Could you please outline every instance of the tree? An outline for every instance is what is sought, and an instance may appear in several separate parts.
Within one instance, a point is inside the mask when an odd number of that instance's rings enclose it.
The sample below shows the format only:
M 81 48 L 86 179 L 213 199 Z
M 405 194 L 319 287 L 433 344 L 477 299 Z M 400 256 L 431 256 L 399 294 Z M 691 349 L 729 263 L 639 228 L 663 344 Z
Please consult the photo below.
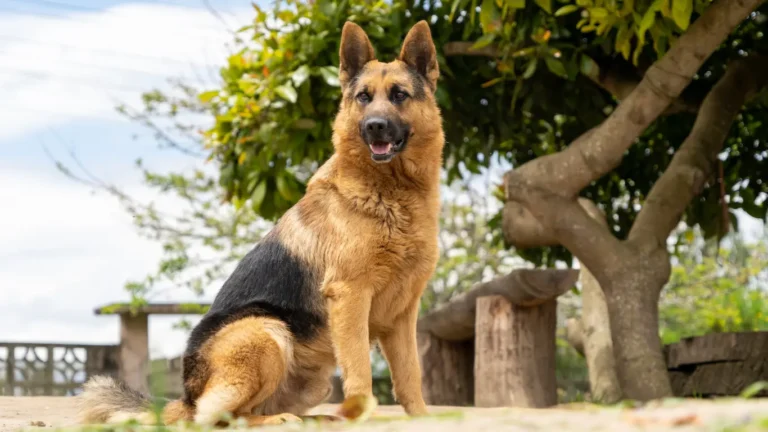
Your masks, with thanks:
M 737 25 L 761 2 L 715 2 L 692 25 L 648 71 L 637 86 L 605 121 L 572 143 L 567 149 L 520 166 L 506 176 L 507 207 L 508 223 L 504 233 L 510 240 L 522 234 L 528 244 L 558 243 L 567 247 L 595 276 L 605 294 L 619 382 L 625 396 L 643 400 L 672 395 L 661 348 L 658 327 L 658 298 L 671 273 L 667 239 L 689 204 L 700 192 L 711 175 L 732 125 L 745 102 L 765 84 L 768 61 L 758 54 L 733 62 L 702 102 L 691 132 L 677 151 L 665 172 L 649 192 L 626 238 L 619 240 L 586 212 L 576 199 L 582 189 L 620 164 L 623 154 L 650 125 L 679 96 L 708 57 Z M 531 232 L 545 233 L 554 233 L 532 238 Z
M 767 11 L 761 0 L 560 0 L 490 0 L 418 1 L 414 3 L 318 0 L 311 2 L 284 0 L 268 11 L 256 7 L 254 24 L 243 29 L 246 41 L 222 71 L 222 87 L 200 93 L 195 101 L 185 92 L 177 99 L 155 93 L 146 104 L 154 112 L 175 116 L 181 108 L 212 117 L 216 123 L 204 133 L 201 151 L 216 166 L 218 187 L 210 184 L 209 194 L 223 190 L 223 200 L 233 203 L 234 211 L 274 219 L 301 196 L 306 178 L 330 153 L 330 125 L 340 96 L 336 68 L 340 27 L 349 18 L 366 28 L 381 58 L 393 58 L 407 28 L 419 19 L 428 19 L 442 54 L 440 64 L 443 74 L 437 96 L 445 117 L 447 181 L 475 174 L 497 157 L 515 168 L 504 177 L 504 212 L 488 221 L 489 228 L 500 230 L 521 256 L 540 266 L 577 258 L 586 271 L 584 314 L 591 360 L 607 353 L 611 361 L 598 367 L 616 370 L 593 381 L 608 381 L 606 399 L 625 397 L 644 400 L 670 394 L 658 329 L 658 297 L 670 274 L 669 234 L 682 220 L 690 226 L 699 226 L 707 237 L 722 237 L 734 223 L 733 211 L 740 208 L 755 217 L 765 218 L 766 169 L 766 92 L 761 92 L 766 74 L 764 25 Z M 181 180 L 165 176 L 162 185 Z M 182 148 L 170 138 L 167 144 Z

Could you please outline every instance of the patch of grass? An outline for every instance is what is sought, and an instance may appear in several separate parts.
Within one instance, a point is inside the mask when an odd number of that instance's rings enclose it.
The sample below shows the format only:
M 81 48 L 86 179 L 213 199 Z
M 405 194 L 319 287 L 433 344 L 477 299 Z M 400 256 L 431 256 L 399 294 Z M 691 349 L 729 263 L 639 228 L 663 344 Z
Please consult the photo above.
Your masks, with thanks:
M 748 399 L 757 396 L 760 392 L 768 390 L 768 381 L 759 381 L 752 384 L 747 387 L 741 392 L 740 397 Z

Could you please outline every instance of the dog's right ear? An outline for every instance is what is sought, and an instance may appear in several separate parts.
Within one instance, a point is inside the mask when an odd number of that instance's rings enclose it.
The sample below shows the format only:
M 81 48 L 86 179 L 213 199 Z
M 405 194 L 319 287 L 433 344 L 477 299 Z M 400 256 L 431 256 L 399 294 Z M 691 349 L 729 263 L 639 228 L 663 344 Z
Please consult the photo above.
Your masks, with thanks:
M 375 59 L 374 49 L 362 28 L 356 24 L 348 21 L 345 24 L 342 30 L 340 49 L 340 58 L 339 77 L 342 88 L 346 88 L 350 81 L 361 72 L 366 63 Z

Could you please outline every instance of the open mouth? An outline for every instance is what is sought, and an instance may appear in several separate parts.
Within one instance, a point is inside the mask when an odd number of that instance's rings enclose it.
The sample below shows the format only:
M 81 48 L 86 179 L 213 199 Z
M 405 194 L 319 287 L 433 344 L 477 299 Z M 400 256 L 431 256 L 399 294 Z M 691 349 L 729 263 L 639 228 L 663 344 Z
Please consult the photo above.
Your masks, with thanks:
M 404 142 L 403 138 L 395 142 L 375 141 L 370 144 L 369 147 L 372 159 L 377 162 L 389 162 L 394 156 L 396 152 L 402 149 Z

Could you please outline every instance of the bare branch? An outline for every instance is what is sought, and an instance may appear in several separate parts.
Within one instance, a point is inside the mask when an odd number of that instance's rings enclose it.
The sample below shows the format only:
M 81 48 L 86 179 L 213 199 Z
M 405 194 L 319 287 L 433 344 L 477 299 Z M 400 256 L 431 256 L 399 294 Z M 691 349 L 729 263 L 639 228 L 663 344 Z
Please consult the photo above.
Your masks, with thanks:
M 443 45 L 443 53 L 445 57 L 454 56 L 475 56 L 496 57 L 499 55 L 499 51 L 495 45 L 488 45 L 484 47 L 476 49 L 471 48 L 475 44 L 472 42 L 449 42 Z
M 725 74 L 705 98 L 692 130 L 673 158 L 669 166 L 651 190 L 629 234 L 629 241 L 652 241 L 659 245 L 664 245 L 672 230 L 677 226 L 684 211 L 694 197 L 700 193 L 715 167 L 718 154 L 722 149 L 732 124 L 745 102 L 755 93 L 768 83 L 768 57 L 757 55 L 730 64 Z

